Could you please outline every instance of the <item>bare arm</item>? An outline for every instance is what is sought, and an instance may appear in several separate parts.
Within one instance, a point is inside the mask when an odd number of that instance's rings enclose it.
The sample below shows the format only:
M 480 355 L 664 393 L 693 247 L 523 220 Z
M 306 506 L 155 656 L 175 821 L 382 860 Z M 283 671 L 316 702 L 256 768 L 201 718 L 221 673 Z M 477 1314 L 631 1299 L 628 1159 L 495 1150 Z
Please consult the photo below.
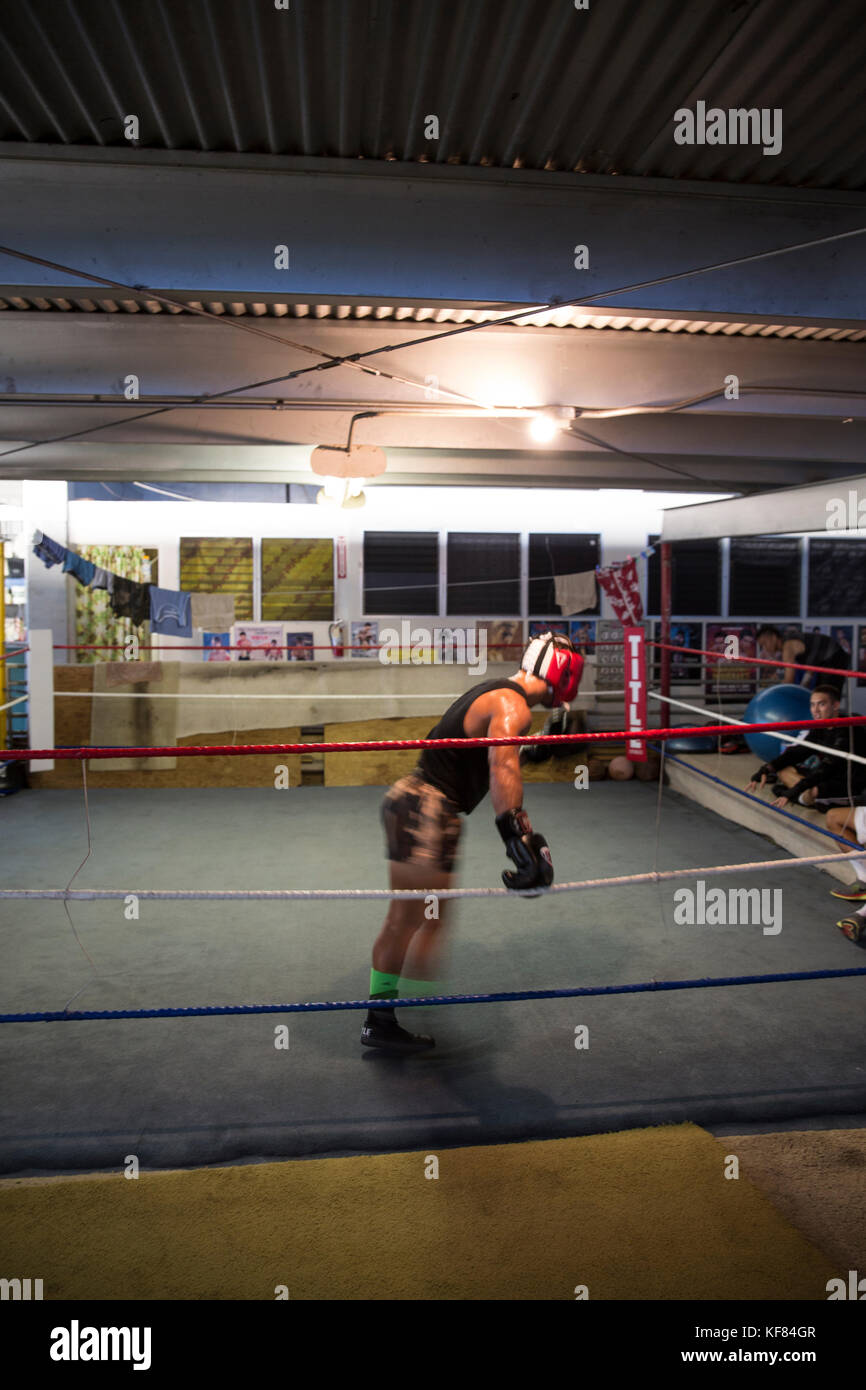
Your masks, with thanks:
M 488 752 L 490 773 L 490 790 L 495 817 L 508 811 L 522 806 L 523 788 L 518 745 L 490 748 Z M 518 737 L 526 733 L 531 726 L 531 715 L 524 701 L 506 691 L 494 693 L 503 697 L 497 700 L 495 710 L 488 725 L 487 737 Z
M 799 658 L 806 650 L 805 645 L 799 639 L 790 639 L 784 643 L 781 655 L 782 660 L 788 662 L 797 662 Z M 783 683 L 793 683 L 798 673 L 791 668 L 783 670 Z

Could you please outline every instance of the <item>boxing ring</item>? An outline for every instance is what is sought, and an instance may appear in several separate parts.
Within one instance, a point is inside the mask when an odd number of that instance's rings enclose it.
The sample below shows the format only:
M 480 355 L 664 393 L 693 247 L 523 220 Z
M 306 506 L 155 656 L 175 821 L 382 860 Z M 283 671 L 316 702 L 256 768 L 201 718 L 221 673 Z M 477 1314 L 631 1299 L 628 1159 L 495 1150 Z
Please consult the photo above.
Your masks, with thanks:
M 118 749 L 21 749 L 21 757 L 67 759 L 83 765 L 88 853 L 82 860 L 82 795 L 68 790 L 27 798 L 0 874 L 0 897 L 11 972 L 0 1003 L 6 1103 L 0 1161 L 4 1173 L 110 1167 L 129 1144 L 152 1167 L 381 1150 L 394 1147 L 563 1136 L 683 1120 L 717 1125 L 866 1112 L 866 1077 L 859 1053 L 866 960 L 833 927 L 821 867 L 860 847 L 832 835 L 818 853 L 790 857 L 755 834 L 659 784 L 532 784 L 526 798 L 533 821 L 550 839 L 559 882 L 535 897 L 496 887 L 503 855 L 482 807 L 466 823 L 460 888 L 433 890 L 438 898 L 459 900 L 449 992 L 398 999 L 397 1008 L 436 1010 L 437 1048 L 421 1058 L 366 1053 L 346 1016 L 374 1005 L 359 988 L 386 900 L 430 895 L 354 886 L 383 872 L 378 787 L 233 789 L 204 788 L 170 791 L 87 789 L 85 764 L 116 756 Z M 714 888 L 738 881 L 786 894 L 783 930 L 769 935 L 758 924 L 683 926 L 673 921 L 672 890 L 702 881 Z M 628 730 L 500 740 L 400 740 L 124 749 L 129 756 L 234 757 L 422 747 L 541 743 L 562 747 L 621 742 Z M 646 729 L 641 739 L 662 749 L 673 737 L 724 733 L 722 723 Z M 237 888 L 237 863 L 246 864 L 255 888 Z M 285 1055 L 274 1046 L 275 1029 L 290 1026 Z M 754 729 L 798 729 L 803 721 L 772 721 Z M 815 725 L 863 723 L 855 715 Z

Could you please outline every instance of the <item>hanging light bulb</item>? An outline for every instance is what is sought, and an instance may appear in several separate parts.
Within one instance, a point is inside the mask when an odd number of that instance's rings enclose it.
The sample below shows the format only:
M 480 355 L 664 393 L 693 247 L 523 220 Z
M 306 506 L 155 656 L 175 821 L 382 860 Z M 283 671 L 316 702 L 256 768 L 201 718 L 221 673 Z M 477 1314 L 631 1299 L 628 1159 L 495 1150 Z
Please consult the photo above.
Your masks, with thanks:
M 545 412 L 533 416 L 529 428 L 531 438 L 538 443 L 548 443 L 556 436 L 560 427 L 555 419 Z
M 363 490 L 364 478 L 343 478 L 327 476 L 324 481 L 324 485 L 317 495 L 317 502 L 324 505 L 337 506 L 343 508 L 356 508 L 364 506 L 366 500 Z

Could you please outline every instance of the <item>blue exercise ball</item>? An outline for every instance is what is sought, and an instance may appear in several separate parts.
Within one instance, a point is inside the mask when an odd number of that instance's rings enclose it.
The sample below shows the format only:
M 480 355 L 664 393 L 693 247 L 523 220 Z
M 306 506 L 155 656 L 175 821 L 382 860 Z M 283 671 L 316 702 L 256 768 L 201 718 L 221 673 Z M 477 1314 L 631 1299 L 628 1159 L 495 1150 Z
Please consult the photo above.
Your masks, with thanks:
M 777 722 L 811 718 L 810 692 L 801 686 L 790 684 L 780 684 L 763 690 L 753 697 L 747 707 L 743 719 L 749 723 Z M 746 733 L 746 741 L 751 751 L 764 762 L 770 762 L 781 754 L 789 745 L 772 733 Z M 795 737 L 799 731 L 793 728 L 784 732 Z

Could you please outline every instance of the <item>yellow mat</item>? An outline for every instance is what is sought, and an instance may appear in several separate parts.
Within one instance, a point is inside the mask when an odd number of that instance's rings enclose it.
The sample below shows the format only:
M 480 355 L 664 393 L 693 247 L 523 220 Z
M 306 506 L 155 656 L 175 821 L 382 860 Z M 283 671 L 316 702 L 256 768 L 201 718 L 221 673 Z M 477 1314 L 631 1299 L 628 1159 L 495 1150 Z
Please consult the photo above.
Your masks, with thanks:
M 43 1279 L 45 1299 L 274 1299 L 281 1285 L 292 1300 L 368 1299 L 573 1300 L 582 1286 L 590 1299 L 826 1299 L 826 1281 L 840 1273 L 745 1178 L 725 1179 L 725 1144 L 693 1124 L 579 1138 L 460 1149 L 156 1173 L 53 1179 L 6 1180 L 0 1187 L 3 1273 Z

